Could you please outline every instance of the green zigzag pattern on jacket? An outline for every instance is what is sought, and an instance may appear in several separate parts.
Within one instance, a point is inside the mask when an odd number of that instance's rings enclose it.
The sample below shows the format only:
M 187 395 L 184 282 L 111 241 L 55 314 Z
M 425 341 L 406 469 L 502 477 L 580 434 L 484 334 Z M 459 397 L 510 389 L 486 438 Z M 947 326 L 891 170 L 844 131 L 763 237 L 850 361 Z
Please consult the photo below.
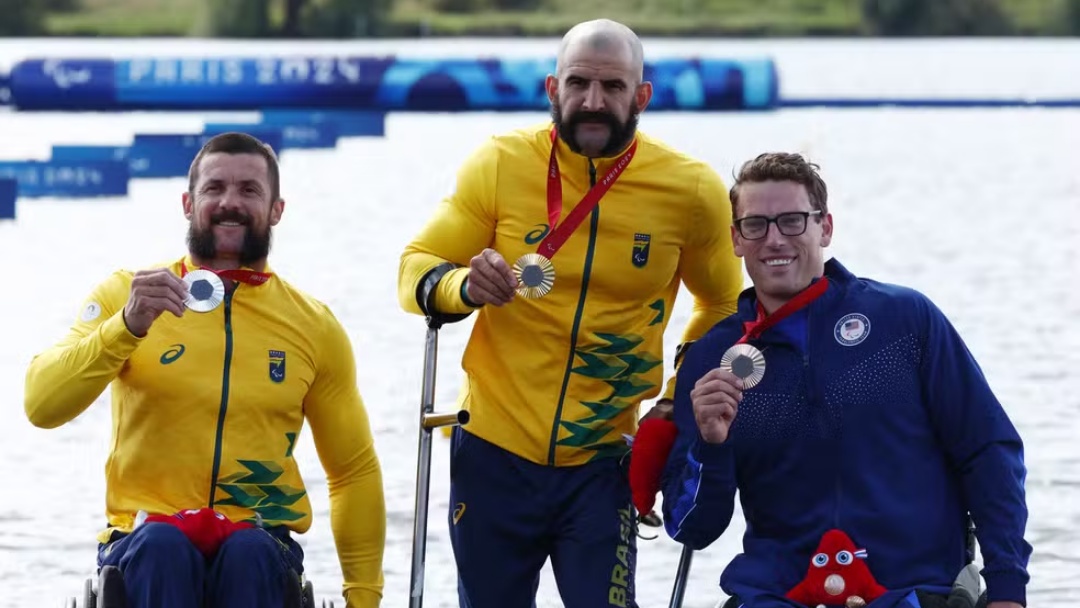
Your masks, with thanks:
M 592 413 L 577 420 L 562 420 L 561 425 L 570 435 L 559 440 L 557 445 L 595 451 L 591 460 L 605 457 L 620 456 L 628 449 L 620 438 L 615 441 L 605 441 L 614 428 L 610 423 L 614 418 L 637 402 L 636 397 L 657 386 L 640 378 L 643 374 L 662 364 L 662 360 L 648 354 L 640 354 L 634 352 L 644 340 L 642 336 L 600 333 L 595 336 L 608 344 L 575 351 L 576 357 L 584 364 L 573 368 L 572 373 L 603 380 L 612 388 L 611 394 L 598 402 L 581 402 Z
M 288 508 L 306 495 L 305 490 L 282 484 L 273 483 L 283 474 L 283 467 L 272 461 L 238 460 L 236 461 L 248 471 L 235 473 L 219 480 L 217 487 L 228 495 L 226 499 L 215 501 L 215 505 L 237 506 L 250 509 L 261 516 L 265 523 L 294 521 L 303 518 L 304 513 Z

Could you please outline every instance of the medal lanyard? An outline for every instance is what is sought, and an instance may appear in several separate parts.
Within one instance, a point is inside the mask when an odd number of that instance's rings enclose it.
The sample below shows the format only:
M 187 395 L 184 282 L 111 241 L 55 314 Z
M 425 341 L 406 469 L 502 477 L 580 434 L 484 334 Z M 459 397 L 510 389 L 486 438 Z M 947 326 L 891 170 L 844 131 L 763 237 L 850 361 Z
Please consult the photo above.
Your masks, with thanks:
M 222 278 L 237 281 L 251 285 L 261 285 L 267 282 L 271 277 L 272 273 L 259 272 L 248 269 L 239 269 L 217 270 L 211 268 L 201 267 L 199 269 L 210 271 Z M 181 261 L 181 279 L 188 273 L 185 261 Z
M 766 331 L 795 312 L 807 306 L 825 292 L 828 286 L 828 277 L 823 277 L 802 291 L 770 315 L 766 315 L 763 307 L 759 301 L 757 305 L 757 318 L 753 321 L 744 322 L 744 335 L 735 344 L 741 344 L 760 337 Z
M 550 260 L 569 238 L 629 165 L 635 154 L 638 142 L 636 138 L 629 148 L 617 158 L 614 164 L 603 177 L 593 185 L 561 225 L 556 226 L 562 211 L 562 197 L 561 176 L 557 155 L 556 131 L 554 126 L 550 132 L 552 142 L 547 181 L 547 204 L 549 224 L 552 230 L 538 246 L 537 253 Z

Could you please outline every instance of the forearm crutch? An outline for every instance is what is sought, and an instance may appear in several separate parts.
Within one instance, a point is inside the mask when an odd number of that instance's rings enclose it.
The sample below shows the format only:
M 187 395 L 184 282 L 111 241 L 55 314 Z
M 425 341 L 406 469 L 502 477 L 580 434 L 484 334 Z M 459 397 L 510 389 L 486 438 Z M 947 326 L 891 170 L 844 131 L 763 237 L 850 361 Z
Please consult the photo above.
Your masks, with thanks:
M 693 554 L 693 549 L 686 545 L 683 545 L 673 589 L 669 608 L 682 608 L 685 593 Z
M 425 558 L 432 444 L 432 431 L 438 427 L 467 424 L 469 417 L 468 411 L 462 410 L 450 413 L 434 413 L 434 396 L 436 380 L 438 335 L 442 322 L 430 316 L 426 320 L 428 328 L 426 332 L 419 432 L 416 491 L 415 496 L 414 523 L 409 608 L 421 608 L 423 600 Z

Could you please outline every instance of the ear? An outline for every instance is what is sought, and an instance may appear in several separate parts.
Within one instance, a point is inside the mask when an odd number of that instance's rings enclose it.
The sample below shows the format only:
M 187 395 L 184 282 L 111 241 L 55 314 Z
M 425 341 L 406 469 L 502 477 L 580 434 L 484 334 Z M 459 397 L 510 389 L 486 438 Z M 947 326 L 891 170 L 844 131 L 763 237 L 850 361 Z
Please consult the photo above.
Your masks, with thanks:
M 187 220 L 192 220 L 193 214 L 193 201 L 191 196 L 189 192 L 185 191 L 182 195 L 182 206 L 184 215 Z
M 650 81 L 645 81 L 639 84 L 635 92 L 635 100 L 640 111 L 644 111 L 651 101 L 653 93 L 653 87 Z
M 547 94 L 550 103 L 557 103 L 558 93 L 558 81 L 556 76 L 550 74 L 546 76 L 545 83 L 545 87 Z
M 833 218 L 829 212 L 822 221 L 822 228 L 821 247 L 826 247 L 830 244 L 833 231 Z
M 741 244 L 741 240 L 739 236 L 736 228 L 733 223 L 730 227 L 730 232 L 733 245 L 733 249 L 736 256 L 741 258 L 744 257 L 745 253 Z
M 271 205 L 271 211 L 269 221 L 270 226 L 276 226 L 279 222 L 283 212 L 285 204 L 284 200 L 280 198 Z

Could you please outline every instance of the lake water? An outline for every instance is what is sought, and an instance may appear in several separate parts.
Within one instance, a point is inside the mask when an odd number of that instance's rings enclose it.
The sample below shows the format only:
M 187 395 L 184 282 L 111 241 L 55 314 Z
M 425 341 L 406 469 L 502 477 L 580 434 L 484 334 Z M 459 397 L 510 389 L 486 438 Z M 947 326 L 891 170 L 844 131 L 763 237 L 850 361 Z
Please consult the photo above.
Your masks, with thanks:
M 931 296 L 961 331 L 1026 442 L 1031 560 L 1030 606 L 1068 608 L 1080 602 L 1080 292 L 1077 270 L 1080 244 L 1080 109 L 1006 109 L 989 110 L 807 109 L 753 114 L 645 113 L 640 128 L 710 162 L 727 179 L 741 162 L 765 150 L 802 151 L 821 164 L 837 228 L 831 252 L 857 274 L 916 287 Z M 30 357 L 62 336 L 89 290 L 116 267 L 137 267 L 182 254 L 186 227 L 179 205 L 184 179 L 133 182 L 128 198 L 79 201 L 23 200 L 17 222 L 0 223 L 0 314 L 4 327 L 0 350 L 0 482 L 0 607 L 57 606 L 94 570 L 95 534 L 103 522 L 104 466 L 109 432 L 107 395 L 70 424 L 50 432 L 31 427 L 22 411 L 23 377 Z M 276 271 L 331 305 L 348 330 L 357 352 L 361 390 L 370 412 L 384 474 L 389 511 L 384 607 L 407 606 L 415 467 L 416 413 L 419 404 L 424 324 L 398 309 L 395 292 L 399 253 L 449 188 L 460 161 L 488 135 L 545 119 L 543 113 L 389 116 L 386 138 L 345 140 L 333 151 L 286 151 L 282 156 L 282 190 L 288 204 L 270 259 Z M 1080 96 L 1080 40 L 902 41 L 645 41 L 647 55 L 775 56 L 785 96 Z M 0 40 L 0 66 L 31 56 L 152 56 L 298 53 L 549 56 L 556 40 L 495 40 L 280 43 L 197 41 L 68 41 Z M 125 143 L 137 132 L 199 131 L 210 114 L 18 114 L 0 111 L 0 158 L 46 158 L 53 143 Z M 330 535 L 325 481 L 307 432 L 296 450 L 316 512 L 313 529 L 300 538 L 319 597 L 339 595 L 341 577 Z M 456 606 L 454 566 L 445 527 L 448 441 L 438 436 L 434 452 L 425 605 Z M 638 602 L 644 607 L 667 606 L 680 546 L 663 537 L 639 543 Z M 740 548 L 739 511 L 729 532 L 694 560 L 686 607 L 712 608 L 723 596 L 716 585 L 721 569 Z M 437 404 L 451 407 L 462 375 L 458 363 L 470 325 L 468 321 L 442 330 Z M 667 370 L 691 301 L 679 299 L 667 339 Z M 537 600 L 540 608 L 561 605 L 550 573 L 545 571 Z

